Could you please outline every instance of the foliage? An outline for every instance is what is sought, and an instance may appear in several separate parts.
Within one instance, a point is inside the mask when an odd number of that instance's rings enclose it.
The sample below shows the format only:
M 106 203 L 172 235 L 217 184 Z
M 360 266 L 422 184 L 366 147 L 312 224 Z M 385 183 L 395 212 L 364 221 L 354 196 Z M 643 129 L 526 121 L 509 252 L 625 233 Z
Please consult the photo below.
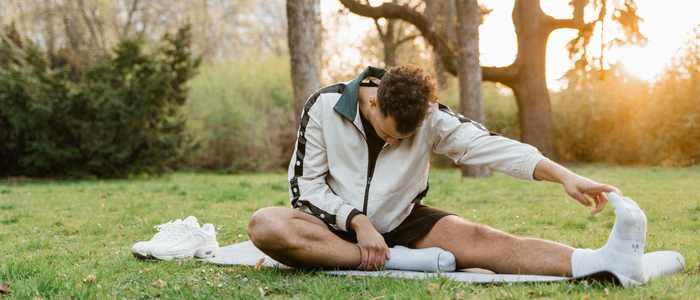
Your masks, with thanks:
M 231 172 L 278 169 L 283 168 L 289 161 L 296 131 L 292 103 L 292 94 L 289 61 L 287 56 L 253 56 L 233 62 L 216 65 L 205 66 L 200 75 L 194 78 L 190 85 L 192 89 L 187 107 L 191 131 L 196 138 L 197 147 L 187 160 L 187 166 L 198 169 L 221 170 Z
M 559 158 L 567 161 L 620 163 L 627 164 L 647 164 L 671 166 L 684 166 L 700 163 L 700 87 L 700 29 L 696 29 L 695 33 L 684 50 L 653 85 L 636 79 L 617 64 L 606 70 L 594 69 L 590 71 L 572 70 L 565 77 L 568 83 L 567 88 L 553 97 L 553 106 L 556 136 L 556 148 Z
M 168 169 L 181 159 L 189 143 L 185 130 L 185 119 L 181 107 L 186 103 L 188 88 L 184 85 L 194 74 L 200 62 L 190 53 L 189 44 L 191 36 L 189 28 L 185 27 L 173 35 L 167 34 L 151 53 L 144 52 L 144 42 L 140 40 L 122 40 L 111 53 L 89 59 L 91 63 L 66 51 L 48 56 L 30 42 L 22 39 L 13 31 L 2 36 L 0 44 L 0 138 L 3 142 L 0 146 L 0 175 L 55 176 L 72 176 L 93 175 L 101 177 L 123 176 L 140 172 L 160 172 Z
M 187 299 L 200 298 L 223 299 L 258 299 L 264 296 L 276 299 L 369 299 L 376 298 L 417 299 L 526 299 L 534 298 L 561 299 L 645 299 L 649 298 L 692 299 L 700 293 L 698 220 L 700 213 L 699 186 L 700 168 L 674 169 L 588 166 L 574 169 L 580 174 L 615 185 L 639 203 L 649 220 L 646 250 L 651 251 L 673 249 L 681 252 L 686 258 L 687 269 L 685 273 L 659 279 L 641 287 L 630 289 L 593 283 L 571 283 L 480 285 L 451 282 L 440 278 L 425 280 L 406 280 L 391 278 L 331 277 L 316 273 L 288 272 L 239 266 L 217 267 L 191 259 L 178 262 L 139 261 L 129 253 L 130 246 L 136 241 L 150 238 L 154 233 L 153 225 L 194 214 L 200 221 L 216 224 L 220 245 L 226 245 L 248 239 L 246 228 L 250 216 L 256 209 L 266 206 L 288 206 L 287 182 L 284 174 L 225 175 L 180 173 L 149 179 L 56 182 L 52 181 L 0 181 L 0 251 L 3 255 L 0 267 L 0 281 L 10 284 L 13 293 L 2 299 L 82 299 L 122 298 L 127 299 Z M 597 248 L 605 243 L 614 219 L 611 207 L 596 217 L 590 217 L 587 209 L 567 198 L 559 185 L 515 180 L 499 173 L 489 179 L 463 180 L 458 170 L 433 170 L 430 177 L 431 188 L 425 203 L 456 213 L 471 221 L 485 224 L 515 234 L 556 240 L 577 247 Z
M 569 58 L 575 61 L 575 69 L 584 70 L 595 71 L 595 68 L 602 69 L 605 63 L 604 59 L 605 51 L 617 46 L 618 47 L 626 45 L 646 45 L 647 41 L 646 37 L 641 33 L 639 25 L 643 20 L 637 13 L 638 9 L 635 0 L 625 0 L 622 4 L 617 0 L 611 2 L 607 0 L 593 0 L 591 9 L 596 16 L 593 20 L 582 25 L 577 32 L 577 36 L 568 42 L 566 46 L 569 53 Z M 602 33 L 597 36 L 600 40 L 600 49 L 597 57 L 591 56 L 591 41 L 594 36 L 594 31 L 598 29 L 601 33 L 606 23 L 612 23 L 607 26 L 616 26 L 618 30 L 616 36 L 606 41 Z M 574 8 L 574 14 L 576 14 L 576 6 L 585 5 L 588 1 L 573 1 L 570 3 Z M 608 14 L 608 4 L 614 4 L 612 14 Z M 582 14 L 585 8 L 580 7 L 579 9 Z
M 609 70 L 584 72 L 574 69 L 567 74 L 568 82 L 567 88 L 553 96 L 552 105 L 555 135 L 555 147 L 558 159 L 565 161 L 590 162 L 628 163 L 640 162 L 640 147 L 647 147 L 640 138 L 642 134 L 639 130 L 638 116 L 649 98 L 649 88 L 646 82 L 634 79 L 618 65 L 613 65 Z
M 512 138 L 518 138 L 520 134 L 517 119 L 517 107 L 510 89 L 500 84 L 489 82 L 483 82 L 482 87 L 482 94 L 486 119 L 484 124 L 490 131 Z M 440 102 L 451 107 L 454 111 L 459 109 L 459 95 L 458 84 L 455 78 L 450 78 L 448 88 L 439 92 Z
M 656 84 L 647 110 L 640 118 L 646 125 L 643 130 L 650 133 L 648 141 L 652 146 L 645 149 L 642 155 L 648 163 L 676 166 L 677 165 L 687 165 L 700 163 L 700 26 L 694 30 L 694 34 L 681 55 L 676 58 L 667 71 Z

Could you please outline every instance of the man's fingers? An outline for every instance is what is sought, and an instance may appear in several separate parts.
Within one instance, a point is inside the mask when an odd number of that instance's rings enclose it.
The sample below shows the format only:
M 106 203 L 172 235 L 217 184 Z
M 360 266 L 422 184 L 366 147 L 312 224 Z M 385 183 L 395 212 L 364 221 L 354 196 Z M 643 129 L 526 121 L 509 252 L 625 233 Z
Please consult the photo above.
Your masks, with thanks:
M 372 248 L 368 249 L 367 270 L 372 270 L 374 269 L 375 259 L 375 254 Z
M 383 263 L 385 260 L 385 252 L 384 254 L 381 248 L 376 248 L 375 251 L 374 260 L 373 269 L 376 270 L 380 269 L 383 264 Z
M 361 258 L 361 262 L 359 266 L 358 265 L 358 269 L 364 270 L 366 268 L 367 264 L 367 251 L 360 246 L 358 245 L 359 250 L 360 248 Z
M 590 200 L 585 197 L 583 193 L 577 192 L 572 195 L 572 197 L 575 199 L 581 204 L 587 207 L 590 207 L 591 205 L 591 204 Z
M 612 186 L 604 184 L 601 184 L 588 188 L 585 193 L 594 194 L 609 192 L 617 192 L 618 190 Z
M 386 248 L 380 248 L 380 253 L 377 267 L 381 269 L 382 268 L 383 268 L 386 262 L 388 255 L 388 249 Z
M 596 205 L 592 212 L 593 215 L 597 214 L 603 210 L 607 202 L 607 199 L 603 193 L 596 195 L 595 197 Z

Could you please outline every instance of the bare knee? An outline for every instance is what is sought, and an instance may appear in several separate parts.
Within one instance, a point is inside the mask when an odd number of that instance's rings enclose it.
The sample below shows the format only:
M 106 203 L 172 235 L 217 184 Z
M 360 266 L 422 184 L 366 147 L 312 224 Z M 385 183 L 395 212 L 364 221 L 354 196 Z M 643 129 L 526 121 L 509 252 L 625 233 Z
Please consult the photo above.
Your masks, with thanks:
M 261 250 L 279 250 L 288 246 L 286 241 L 289 241 L 288 223 L 291 218 L 290 213 L 283 208 L 275 207 L 265 207 L 257 210 L 251 217 L 248 227 L 248 234 L 252 242 Z

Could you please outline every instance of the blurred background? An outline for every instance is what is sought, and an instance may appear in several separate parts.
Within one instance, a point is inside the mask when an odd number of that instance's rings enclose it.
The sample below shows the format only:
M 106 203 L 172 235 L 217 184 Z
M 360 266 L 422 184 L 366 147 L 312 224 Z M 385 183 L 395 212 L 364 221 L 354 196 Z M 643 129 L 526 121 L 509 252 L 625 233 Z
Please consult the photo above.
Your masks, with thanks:
M 613 0 L 519 0 L 479 1 L 395 0 L 391 1 L 339 0 L 196 0 L 180 1 L 144 0 L 0 0 L 0 176 L 63 177 L 124 177 L 182 169 L 233 173 L 284 170 L 291 155 L 299 110 L 308 95 L 323 85 L 349 80 L 367 65 L 386 67 L 410 63 L 420 65 L 437 79 L 441 102 L 486 125 L 490 130 L 537 146 L 544 154 L 566 163 L 591 163 L 680 167 L 700 163 L 700 16 L 700 1 Z M 484 176 L 487 172 L 476 168 L 463 170 L 465 176 Z M 452 167 L 451 163 L 435 157 L 435 166 Z

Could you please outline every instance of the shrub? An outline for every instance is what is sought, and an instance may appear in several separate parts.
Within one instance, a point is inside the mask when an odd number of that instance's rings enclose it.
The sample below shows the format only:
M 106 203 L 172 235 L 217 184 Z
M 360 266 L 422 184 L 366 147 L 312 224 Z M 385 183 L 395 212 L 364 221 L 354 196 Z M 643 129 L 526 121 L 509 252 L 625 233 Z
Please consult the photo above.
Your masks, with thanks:
M 187 98 L 186 83 L 194 74 L 200 61 L 190 53 L 189 42 L 191 37 L 189 28 L 183 28 L 173 35 L 165 35 L 162 41 L 147 53 L 143 40 L 122 40 L 112 52 L 91 59 L 88 65 L 66 50 L 48 55 L 10 30 L 0 41 L 0 141 L 0 175 L 55 176 L 75 176 L 92 175 L 102 177 L 118 177 L 140 172 L 161 172 L 173 167 L 183 156 L 188 144 L 188 138 L 185 132 L 185 118 L 181 109 Z
M 643 122 L 642 130 L 649 133 L 643 153 L 645 163 L 658 164 L 669 166 L 685 166 L 700 163 L 700 26 L 698 26 L 683 52 L 676 58 L 667 71 L 655 85 L 647 110 L 640 117 Z
M 554 124 L 556 135 L 556 148 L 558 156 L 566 161 L 589 162 L 603 162 L 627 164 L 647 164 L 669 166 L 685 166 L 700 163 L 700 26 L 694 33 L 684 50 L 653 85 L 636 79 L 617 65 L 606 71 L 595 71 L 583 74 L 572 71 L 566 76 L 569 83 L 567 88 L 553 97 Z
M 191 130 L 196 140 L 196 147 L 187 160 L 187 164 L 190 168 L 234 172 L 276 170 L 286 167 L 290 159 L 296 131 L 290 74 L 289 58 L 285 56 L 253 56 L 240 59 L 236 61 L 203 67 L 201 74 L 193 79 L 190 85 L 192 89 L 187 107 Z
M 559 160 L 573 162 L 601 162 L 629 164 L 640 162 L 640 148 L 645 147 L 641 139 L 644 133 L 640 131 L 639 116 L 649 98 L 649 84 L 626 74 L 620 66 L 616 65 L 609 70 L 593 71 L 583 74 L 573 70 L 567 75 L 568 87 L 552 96 L 553 123 L 556 155 Z

